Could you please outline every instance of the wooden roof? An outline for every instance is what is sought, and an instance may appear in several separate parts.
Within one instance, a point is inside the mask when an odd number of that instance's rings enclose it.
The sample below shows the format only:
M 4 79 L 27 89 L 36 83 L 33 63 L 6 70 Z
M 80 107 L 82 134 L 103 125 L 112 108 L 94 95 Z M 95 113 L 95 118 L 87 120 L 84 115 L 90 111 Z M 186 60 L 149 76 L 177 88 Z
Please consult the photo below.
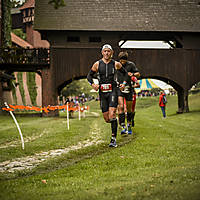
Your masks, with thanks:
M 35 0 L 27 0 L 24 4 L 24 5 L 20 7 L 20 11 L 21 10 L 34 7 L 35 5 Z
M 65 0 L 66 6 L 58 9 L 54 9 L 53 6 L 48 4 L 48 0 L 35 0 L 35 17 L 34 28 L 38 30 L 80 30 L 103 31 L 169 31 L 200 32 L 200 0 L 125 0 Z

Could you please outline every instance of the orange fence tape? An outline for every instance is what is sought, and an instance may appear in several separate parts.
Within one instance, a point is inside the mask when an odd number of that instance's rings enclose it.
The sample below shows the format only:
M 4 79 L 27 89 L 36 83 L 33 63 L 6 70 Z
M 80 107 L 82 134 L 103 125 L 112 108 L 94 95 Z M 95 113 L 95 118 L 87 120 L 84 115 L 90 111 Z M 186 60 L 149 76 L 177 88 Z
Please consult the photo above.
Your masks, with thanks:
M 67 109 L 67 105 L 57 106 L 50 106 L 50 105 L 46 107 L 41 107 L 29 106 L 17 105 L 13 105 L 9 104 L 9 107 L 11 108 L 2 108 L 2 110 L 8 111 L 21 110 L 25 110 L 29 111 L 30 110 L 35 111 L 39 111 L 37 112 L 43 111 L 47 113 L 50 111 Z M 69 107 L 68 110 L 71 111 L 77 111 L 79 110 L 79 106 L 75 106 L 77 107 Z M 83 112 L 85 110 L 89 110 L 89 106 L 82 106 L 81 108 L 80 106 L 80 111 Z

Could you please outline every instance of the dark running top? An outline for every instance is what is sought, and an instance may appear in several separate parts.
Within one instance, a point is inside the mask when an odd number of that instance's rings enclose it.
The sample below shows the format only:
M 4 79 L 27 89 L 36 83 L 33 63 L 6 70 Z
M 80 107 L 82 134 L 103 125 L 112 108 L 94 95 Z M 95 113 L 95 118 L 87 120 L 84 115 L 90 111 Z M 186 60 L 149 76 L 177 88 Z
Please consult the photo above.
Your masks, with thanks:
M 113 60 L 111 60 L 108 64 L 104 63 L 102 59 L 100 61 L 99 59 L 98 74 L 99 83 L 100 85 L 103 84 L 112 84 L 113 87 L 117 86 L 115 79 L 116 72 L 115 65 L 115 61 Z
M 136 66 L 135 63 L 131 62 L 132 61 L 127 61 L 125 65 L 122 66 L 124 67 L 127 73 L 125 73 L 121 74 L 123 73 L 117 73 L 117 80 L 120 84 L 124 82 L 122 81 L 126 81 L 129 86 L 131 86 L 131 77 L 127 74 L 129 72 L 133 73 L 133 74 L 137 72 L 139 72 L 139 71 Z

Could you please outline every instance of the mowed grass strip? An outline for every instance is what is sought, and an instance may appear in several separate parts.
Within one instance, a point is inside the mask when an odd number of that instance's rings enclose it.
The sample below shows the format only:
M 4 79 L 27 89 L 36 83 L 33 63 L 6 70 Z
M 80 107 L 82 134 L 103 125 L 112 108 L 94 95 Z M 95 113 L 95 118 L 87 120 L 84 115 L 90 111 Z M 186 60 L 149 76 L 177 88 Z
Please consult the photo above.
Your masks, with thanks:
M 45 163 L 32 172 L 28 172 L 20 175 L 16 173 L 12 180 L 2 176 L 0 194 L 0 199 L 100 199 L 153 199 L 172 199 L 195 200 L 200 199 L 200 147 L 199 143 L 200 139 L 199 133 L 200 127 L 200 95 L 189 96 L 190 109 L 190 113 L 176 114 L 177 106 L 177 97 L 168 97 L 167 112 L 167 119 L 162 119 L 161 111 L 158 105 L 158 97 L 139 99 L 137 100 L 136 123 L 134 130 L 135 136 L 125 137 L 118 136 L 118 141 L 119 147 L 114 149 L 106 147 L 110 137 L 110 125 L 103 122 L 101 114 L 99 118 L 86 117 L 82 122 L 73 119 L 73 126 L 78 126 L 77 133 L 81 139 L 85 139 L 89 137 L 90 124 L 96 123 L 100 129 L 101 138 L 105 141 L 103 144 L 76 151 Z M 66 143 L 70 145 L 76 143 L 79 139 L 69 134 L 69 138 Z M 51 140 L 50 145 L 41 145 L 41 150 L 49 149 L 53 143 L 50 136 L 45 141 Z M 97 112 L 99 107 L 98 102 L 93 102 L 91 107 Z M 36 150 L 37 143 L 34 141 L 29 144 L 34 146 L 30 152 Z M 65 145 L 65 142 L 59 144 L 52 146 L 55 148 Z M 80 123 L 83 123 L 87 129 L 80 129 Z M 11 154 L 16 151 L 16 148 L 11 148 Z M 37 140 L 39 145 L 43 137 Z M 85 136 L 82 130 L 87 132 Z

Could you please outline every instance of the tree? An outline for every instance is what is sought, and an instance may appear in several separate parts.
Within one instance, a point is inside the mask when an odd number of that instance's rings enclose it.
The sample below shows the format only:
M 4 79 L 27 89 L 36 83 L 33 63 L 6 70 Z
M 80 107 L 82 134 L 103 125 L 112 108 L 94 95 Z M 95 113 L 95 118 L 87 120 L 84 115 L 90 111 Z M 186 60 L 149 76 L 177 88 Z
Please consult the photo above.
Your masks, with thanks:
M 12 27 L 11 18 L 11 8 L 21 7 L 20 6 L 24 3 L 17 0 L 3 0 L 1 1 L 2 3 L 2 46 L 5 47 L 10 47 L 12 45 L 11 38 L 11 31 Z
M 3 47 L 7 47 L 11 46 L 11 37 L 10 32 L 11 34 L 11 4 L 10 0 L 3 0 L 2 3 L 2 45 Z
M 199 81 L 196 85 L 196 88 L 200 88 L 200 83 Z
M 17 8 L 22 6 L 25 2 L 24 0 L 24 2 L 17 0 L 10 0 L 11 6 L 11 8 Z
M 79 95 L 80 88 L 80 84 L 79 86 L 78 81 L 71 81 L 73 82 L 67 85 L 67 86 L 63 88 L 62 93 L 62 95 L 67 97 L 70 96 L 74 96 L 75 94 L 75 96 Z
M 75 80 L 71 83 L 67 85 L 67 86 L 63 88 L 62 93 L 62 95 L 66 97 L 71 96 L 78 96 L 82 94 L 83 92 L 87 98 L 89 96 L 91 95 L 90 90 L 92 89 L 90 85 L 89 85 L 87 80 L 86 79 L 82 79 L 80 80 Z

